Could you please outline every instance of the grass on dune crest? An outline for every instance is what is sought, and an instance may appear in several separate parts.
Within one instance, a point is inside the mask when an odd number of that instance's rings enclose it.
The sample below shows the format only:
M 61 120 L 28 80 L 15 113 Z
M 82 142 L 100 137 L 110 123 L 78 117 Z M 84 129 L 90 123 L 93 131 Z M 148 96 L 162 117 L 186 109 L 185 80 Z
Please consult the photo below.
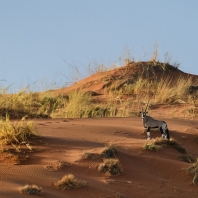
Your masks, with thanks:
M 20 91 L 16 93 L 7 94 L 5 90 L 2 90 L 3 94 L 0 94 L 0 117 L 5 118 L 7 114 L 8 116 L 9 114 L 10 118 L 15 118 L 15 119 L 24 117 L 33 118 L 42 117 L 46 118 L 51 116 L 58 108 L 64 107 L 65 102 L 66 100 L 64 97 L 60 96 L 55 96 L 50 92 L 51 91 L 47 92 L 38 93 L 30 91 L 27 87 L 26 89 Z
M 21 118 L 25 116 L 32 118 L 42 117 L 47 118 L 65 117 L 72 118 L 97 117 L 122 117 L 137 116 L 139 109 L 139 99 L 143 98 L 148 101 L 149 100 L 156 104 L 160 103 L 167 104 L 173 104 L 180 101 L 194 105 L 194 108 L 187 110 L 186 114 L 193 115 L 190 117 L 196 117 L 198 113 L 195 110 L 195 104 L 198 103 L 198 86 L 191 77 L 185 77 L 180 75 L 175 78 L 171 77 L 172 72 L 180 72 L 178 69 L 178 64 L 171 66 L 167 58 L 164 63 L 159 62 L 157 58 L 158 53 L 158 49 L 155 49 L 150 62 L 135 62 L 128 52 L 124 56 L 127 65 L 119 68 L 119 76 L 116 72 L 116 77 L 109 75 L 108 71 L 114 68 L 102 65 L 95 64 L 93 70 L 89 69 L 90 74 L 94 74 L 107 72 L 107 76 L 100 80 L 106 83 L 103 90 L 105 98 L 101 101 L 97 102 L 91 92 L 95 90 L 90 90 L 90 92 L 84 92 L 82 87 L 79 89 L 68 92 L 67 95 L 55 95 L 53 91 L 35 92 L 30 91 L 28 87 L 16 93 L 8 94 L 6 89 L 1 89 L 0 100 L 0 117 L 5 117 L 7 113 L 12 118 Z M 136 71 L 135 75 L 129 76 L 124 80 L 125 75 L 127 75 L 129 69 Z M 161 77 L 158 76 L 160 73 Z

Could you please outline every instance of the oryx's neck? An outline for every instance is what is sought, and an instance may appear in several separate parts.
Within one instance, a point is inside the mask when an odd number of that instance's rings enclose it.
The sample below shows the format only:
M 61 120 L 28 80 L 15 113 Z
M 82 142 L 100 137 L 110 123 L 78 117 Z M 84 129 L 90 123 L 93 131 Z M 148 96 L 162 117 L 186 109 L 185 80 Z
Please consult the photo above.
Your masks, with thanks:
M 142 121 L 146 121 L 148 117 L 149 116 L 144 116 L 146 117 L 142 118 Z

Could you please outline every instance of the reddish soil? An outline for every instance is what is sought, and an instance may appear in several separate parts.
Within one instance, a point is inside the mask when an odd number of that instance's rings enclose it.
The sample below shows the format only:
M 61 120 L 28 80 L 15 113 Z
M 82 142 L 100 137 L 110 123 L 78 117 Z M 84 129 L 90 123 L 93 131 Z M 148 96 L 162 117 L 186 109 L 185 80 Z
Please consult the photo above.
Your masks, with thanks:
M 74 197 L 78 198 L 97 197 L 115 197 L 119 194 L 126 198 L 135 197 L 193 197 L 197 197 L 198 186 L 191 185 L 192 177 L 185 172 L 181 172 L 182 169 L 190 166 L 190 164 L 181 160 L 180 156 L 185 155 L 170 147 L 165 147 L 158 151 L 144 151 L 142 147 L 144 143 L 148 142 L 142 128 L 141 118 L 90 118 L 86 119 L 53 119 L 35 120 L 38 132 L 42 137 L 33 144 L 33 152 L 26 150 L 24 154 L 30 156 L 26 161 L 15 165 L 10 161 L 1 162 L 0 171 L 0 197 L 29 197 L 29 195 L 21 194 L 18 189 L 27 184 L 36 184 L 44 189 L 42 197 Z M 165 119 L 169 126 L 171 137 L 184 147 L 189 155 L 196 159 L 198 155 L 198 141 L 195 139 L 198 135 L 198 122 L 193 120 Z M 98 165 L 103 161 L 99 159 L 82 160 L 81 157 L 85 152 L 100 153 L 109 141 L 116 146 L 118 151 L 118 157 L 123 167 L 124 173 L 118 176 L 106 176 L 104 173 L 98 172 Z M 71 173 L 79 180 L 86 181 L 86 186 L 80 189 L 63 191 L 54 188 L 52 184 L 63 176 Z M 58 161 L 65 162 L 66 166 L 61 169 L 56 170 L 56 165 Z M 156 131 L 151 132 L 152 138 L 160 137 L 160 133 Z
M 189 197 L 194 198 L 198 197 L 198 185 L 191 185 L 193 176 L 181 171 L 191 165 L 180 158 L 183 154 L 171 147 L 165 147 L 157 151 L 146 151 L 142 149 L 142 145 L 153 140 L 146 140 L 146 135 L 143 131 L 142 121 L 140 117 L 134 117 L 132 118 L 97 118 L 75 119 L 39 119 L 33 120 L 41 137 L 32 141 L 32 152 L 24 147 L 22 152 L 19 158 L 8 153 L 2 153 L 0 160 L 0 198 L 21 198 L 30 197 L 29 195 L 21 194 L 19 189 L 27 184 L 35 184 L 43 188 L 43 193 L 40 197 L 73 198 L 116 198 L 121 197 L 126 198 L 147 197 L 152 198 L 167 197 L 172 198 L 177 197 L 184 198 Z M 164 70 L 160 64 L 156 63 L 155 72 L 149 62 L 143 62 L 138 64 L 130 63 L 129 65 L 107 72 L 101 72 L 85 79 L 67 88 L 64 88 L 54 91 L 59 94 L 66 95 L 69 90 L 75 90 L 92 91 L 96 101 L 105 99 L 104 89 L 113 83 L 118 81 L 117 89 L 127 82 L 131 82 L 141 74 L 151 78 L 156 77 L 162 78 L 164 75 L 177 76 L 182 75 L 193 78 L 195 83 L 198 77 L 187 74 L 169 66 Z M 150 112 L 152 116 L 166 121 L 170 131 L 170 136 L 173 138 L 187 150 L 187 154 L 196 160 L 198 156 L 198 121 L 194 119 L 193 114 L 188 115 L 184 112 L 186 108 L 191 108 L 191 105 L 185 104 L 174 104 L 174 106 L 166 105 L 161 105 L 151 106 L 152 111 Z M 103 161 L 100 159 L 92 159 L 86 160 L 81 158 L 85 152 L 100 153 L 109 142 L 116 146 L 118 151 L 118 158 L 123 167 L 124 173 L 118 176 L 106 176 L 104 173 L 98 172 L 98 165 Z M 79 180 L 86 181 L 86 186 L 79 189 L 65 191 L 54 188 L 53 183 L 61 179 L 64 175 L 72 173 Z M 151 138 L 161 137 L 161 135 L 159 131 L 151 131 Z M 56 168 L 59 161 L 64 162 L 65 166 L 61 168 Z

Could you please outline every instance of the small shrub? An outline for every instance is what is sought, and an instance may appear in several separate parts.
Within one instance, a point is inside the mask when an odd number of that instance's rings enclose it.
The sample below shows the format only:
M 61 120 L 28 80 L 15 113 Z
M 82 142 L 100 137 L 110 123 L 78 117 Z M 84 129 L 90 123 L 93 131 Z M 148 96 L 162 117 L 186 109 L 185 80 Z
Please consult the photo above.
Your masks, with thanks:
M 102 153 L 97 154 L 99 153 L 92 153 L 86 152 L 82 155 L 81 159 L 98 159 L 105 158 L 107 159 L 112 158 L 116 158 L 117 156 L 117 150 L 115 146 L 110 143 L 108 144 L 107 144 L 105 148 L 100 152 Z
M 103 172 L 108 175 L 119 175 L 123 173 L 123 170 L 121 165 L 118 159 L 104 159 L 103 163 L 98 166 L 98 171 Z
M 145 150 L 154 151 L 158 151 L 161 147 L 158 145 L 153 144 L 155 143 L 145 143 L 142 148 Z
M 18 151 L 19 149 L 21 144 L 25 144 L 31 151 L 31 147 L 28 142 L 28 139 L 34 136 L 36 136 L 36 133 L 37 131 L 33 123 L 30 121 L 26 123 L 24 122 L 26 118 L 22 118 L 22 120 L 14 123 L 10 122 L 9 118 L 7 115 L 6 120 L 0 120 L 0 138 L 2 142 L 2 144 L 10 144 L 14 146 Z M 17 146 L 18 145 L 20 146 Z
M 64 167 L 68 166 L 68 164 L 64 162 L 58 161 L 54 163 L 54 168 L 55 170 L 59 170 L 64 169 Z
M 100 159 L 100 155 L 95 153 L 92 153 L 86 152 L 82 155 L 81 159 L 86 159 L 84 160 L 89 159 Z
M 186 172 L 192 175 L 194 175 L 193 178 L 192 184 L 194 185 L 198 183 L 198 160 L 197 158 L 197 162 L 193 164 L 189 167 L 183 170 L 186 170 Z
M 53 162 L 49 165 L 46 165 L 45 168 L 46 170 L 55 171 L 61 170 L 68 166 L 69 166 L 69 164 L 65 162 L 62 162 L 58 160 Z
M 23 193 L 29 194 L 40 195 L 42 194 L 42 188 L 37 186 L 38 185 L 32 184 L 34 185 L 26 185 L 19 190 Z
M 111 144 L 108 144 L 104 150 L 100 153 L 101 158 L 108 158 L 106 159 L 112 158 L 116 158 L 117 156 L 117 150 L 115 146 L 110 143 Z
M 63 176 L 61 180 L 59 180 L 56 182 L 54 184 L 56 188 L 66 190 L 73 189 L 77 189 L 85 186 L 86 184 L 86 182 L 84 181 L 80 181 L 76 180 L 75 176 L 73 174 L 70 174 Z

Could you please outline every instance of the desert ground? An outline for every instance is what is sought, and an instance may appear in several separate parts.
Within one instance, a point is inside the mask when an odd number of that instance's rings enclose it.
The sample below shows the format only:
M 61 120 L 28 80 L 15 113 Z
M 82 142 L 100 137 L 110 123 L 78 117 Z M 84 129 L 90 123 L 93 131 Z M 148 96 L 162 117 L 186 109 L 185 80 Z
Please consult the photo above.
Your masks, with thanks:
M 108 71 L 99 72 L 67 87 L 43 93 L 31 93 L 21 92 L 17 94 L 9 94 L 1 98 L 3 105 L 0 109 L 1 117 L 7 117 L 8 112 L 12 122 L 19 121 L 23 116 L 27 116 L 35 125 L 38 135 L 30 139 L 31 150 L 24 145 L 19 149 L 10 145 L 3 145 L 2 152 L 0 156 L 0 198 L 18 198 L 38 196 L 21 193 L 20 189 L 26 185 L 36 185 L 42 188 L 41 197 L 54 198 L 133 198 L 141 197 L 159 198 L 173 198 L 177 197 L 184 198 L 196 198 L 198 193 L 197 177 L 193 180 L 195 175 L 191 175 L 185 170 L 197 162 L 198 151 L 198 76 L 185 73 L 177 68 L 166 63 L 152 62 L 129 63 L 125 66 Z M 149 115 L 157 119 L 166 121 L 170 132 L 170 137 L 178 143 L 187 152 L 181 152 L 170 145 L 163 146 L 158 150 L 146 150 L 142 147 L 152 143 L 162 134 L 157 130 L 151 130 L 151 140 L 147 140 L 147 135 L 143 128 L 142 120 L 139 114 L 140 109 L 138 105 L 142 101 L 145 105 L 149 103 Z M 117 151 L 117 157 L 122 167 L 122 173 L 118 175 L 106 174 L 98 170 L 103 160 L 100 154 L 108 145 L 113 145 Z M 64 175 L 73 174 L 77 180 L 85 184 L 81 188 L 68 190 L 58 189 L 56 184 Z M 86 155 L 91 157 L 87 159 Z
M 197 198 L 198 186 L 192 184 L 192 176 L 181 170 L 190 166 L 190 164 L 180 159 L 181 153 L 171 147 L 166 147 L 162 148 L 158 151 L 151 151 L 143 150 L 142 147 L 146 142 L 153 141 L 146 139 L 146 134 L 143 130 L 141 118 L 139 117 L 129 118 L 90 118 L 68 119 L 39 119 L 34 121 L 40 136 L 33 146 L 33 151 L 26 150 L 24 153 L 29 156 L 27 160 L 19 164 L 15 164 L 12 160 L 2 161 L 0 168 L 0 197 L 4 198 L 31 197 L 36 195 L 21 194 L 19 189 L 26 184 L 35 184 L 43 188 L 43 193 L 40 197 L 55 197 L 82 198 L 86 197 L 109 198 L 124 197 L 128 198 L 135 197 L 192 197 Z M 186 150 L 189 155 L 196 159 L 198 155 L 198 143 L 196 139 L 198 130 L 198 124 L 197 120 L 173 119 L 166 119 L 170 132 L 171 137 L 177 140 Z M 98 153 L 110 142 L 117 147 L 118 153 L 118 158 L 123 168 L 123 174 L 116 176 L 108 176 L 103 173 L 98 171 L 98 165 L 103 161 L 100 159 L 82 159 L 82 156 L 85 152 Z M 65 190 L 61 190 L 54 188 L 53 183 L 58 180 L 63 176 L 71 173 L 79 180 L 85 181 L 86 185 L 79 189 Z M 161 136 L 159 131 L 151 131 L 151 137 L 154 138 Z M 65 166 L 59 169 L 55 168 L 58 161 L 64 162 Z

